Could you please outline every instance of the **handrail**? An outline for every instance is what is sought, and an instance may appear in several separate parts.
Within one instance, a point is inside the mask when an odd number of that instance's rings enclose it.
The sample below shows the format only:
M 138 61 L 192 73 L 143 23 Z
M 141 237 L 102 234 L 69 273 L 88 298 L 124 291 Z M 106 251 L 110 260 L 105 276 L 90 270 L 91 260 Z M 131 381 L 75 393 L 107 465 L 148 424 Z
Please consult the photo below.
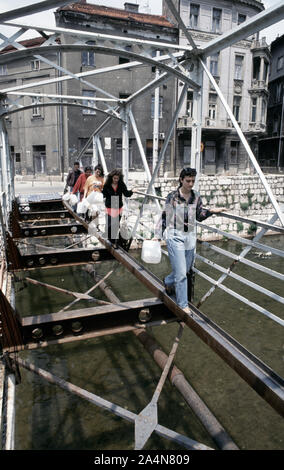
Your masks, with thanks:
M 255 219 L 245 217 L 227 212 L 221 212 L 217 214 L 219 215 L 218 216 L 224 217 L 243 222 L 249 224 L 254 224 L 260 227 L 265 228 L 268 230 L 276 231 L 281 233 L 284 234 L 284 227 L 278 226 L 271 224 Z M 158 199 L 166 202 L 166 198 L 146 193 L 145 193 L 135 190 L 135 194 L 139 194 L 144 196 L 145 197 Z M 210 208 L 207 209 L 210 210 Z

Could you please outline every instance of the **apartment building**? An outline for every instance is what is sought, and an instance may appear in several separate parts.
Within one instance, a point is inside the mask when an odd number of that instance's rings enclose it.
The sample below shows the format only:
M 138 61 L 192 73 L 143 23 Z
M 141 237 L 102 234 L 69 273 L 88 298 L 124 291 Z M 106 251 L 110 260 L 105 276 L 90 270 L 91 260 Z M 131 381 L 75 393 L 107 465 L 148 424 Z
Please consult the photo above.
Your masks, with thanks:
M 284 147 L 283 143 L 284 129 L 284 34 L 271 43 L 271 62 L 269 78 L 269 97 L 267 115 L 267 133 L 264 137 L 260 139 L 260 151 L 259 160 L 262 167 L 268 171 L 283 171 L 284 167 Z
M 223 50 L 207 59 L 207 65 L 214 78 L 231 108 L 254 153 L 258 157 L 258 139 L 265 134 L 266 126 L 266 117 L 268 97 L 268 75 L 270 59 L 270 52 L 265 40 L 256 35 L 238 42 L 234 45 Z M 230 173 L 245 172 L 249 166 L 248 158 L 227 114 L 207 76 L 203 76 L 202 115 L 202 139 L 203 147 L 202 158 L 203 172 L 211 174 L 228 172 Z M 201 45 L 230 30 L 264 9 L 262 2 L 254 0 L 215 0 L 211 1 L 205 0 L 197 1 L 175 0 L 175 6 L 197 45 Z M 178 121 L 177 132 L 178 149 L 176 158 L 181 166 L 189 162 L 191 153 L 191 137 L 193 102 L 193 90 L 188 90 L 187 98 Z M 176 22 L 164 1 L 163 13 L 170 21 Z M 186 44 L 187 40 L 180 29 L 179 44 Z

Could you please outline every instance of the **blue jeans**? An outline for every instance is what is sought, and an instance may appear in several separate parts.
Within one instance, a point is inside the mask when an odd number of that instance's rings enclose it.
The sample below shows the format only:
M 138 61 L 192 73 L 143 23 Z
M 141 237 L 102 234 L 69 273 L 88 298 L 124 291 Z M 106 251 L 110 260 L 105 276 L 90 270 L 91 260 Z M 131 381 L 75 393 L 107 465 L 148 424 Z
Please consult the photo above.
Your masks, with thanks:
M 187 274 L 190 270 L 193 264 L 194 260 L 194 253 L 195 249 L 185 249 L 185 237 L 181 235 L 182 236 L 174 236 L 166 240 L 167 244 L 168 252 L 172 268 L 172 272 L 164 279 L 165 285 L 170 286 L 175 285 L 175 288 L 177 304 L 182 308 L 188 307 L 188 297 Z

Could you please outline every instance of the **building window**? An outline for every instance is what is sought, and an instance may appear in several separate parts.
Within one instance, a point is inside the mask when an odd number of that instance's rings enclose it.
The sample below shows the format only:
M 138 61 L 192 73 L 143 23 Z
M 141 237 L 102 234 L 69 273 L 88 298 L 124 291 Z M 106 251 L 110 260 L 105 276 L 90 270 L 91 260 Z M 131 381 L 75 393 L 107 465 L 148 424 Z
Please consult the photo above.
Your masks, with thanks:
M 266 121 L 266 116 L 267 102 L 265 98 L 262 98 L 261 107 L 261 121 L 264 125 Z
M 119 64 L 122 64 L 130 62 L 130 60 L 128 58 L 124 57 L 119 57 Z M 132 47 L 133 46 L 129 45 L 125 47 L 125 49 L 127 52 L 131 52 L 132 51 Z
M 87 66 L 94 67 L 95 65 L 95 55 L 93 51 L 88 51 L 88 50 L 86 51 L 82 51 L 81 56 L 81 60 L 82 66 Z
M 192 118 L 193 116 L 193 92 L 189 90 L 188 89 L 187 94 L 186 112 L 186 113 L 188 117 Z
M 31 63 L 31 70 L 36 71 L 40 70 L 40 60 L 36 59 L 38 60 L 32 60 Z
M 7 75 L 8 73 L 8 68 L 6 64 L 2 65 L 0 65 L 0 75 Z
M 230 161 L 231 164 L 237 164 L 238 162 L 239 145 L 239 141 L 231 141 Z
M 251 122 L 256 122 L 257 103 L 257 98 L 252 98 L 251 107 Z
M 96 110 L 91 108 L 95 108 L 95 104 L 96 104 L 94 100 L 90 100 L 86 99 L 82 101 L 83 105 L 89 107 L 84 109 L 83 110 L 83 114 L 92 114 L 92 115 L 96 114 Z M 95 98 L 96 96 L 96 91 L 92 90 L 84 90 L 83 89 L 82 94 L 84 97 L 88 97 Z
M 242 80 L 243 78 L 243 68 L 244 56 L 238 55 L 236 55 L 235 58 L 235 69 L 234 78 L 238 80 Z
M 15 156 L 15 161 L 16 163 L 20 163 L 21 161 L 21 154 L 20 153 L 16 153 Z
M 215 120 L 217 115 L 217 94 L 213 93 L 209 93 L 209 100 L 208 102 L 209 106 L 208 115 L 210 119 Z
M 212 32 L 218 33 L 221 32 L 221 24 L 222 14 L 222 10 L 217 8 L 213 8 L 212 25 Z
M 276 97 L 276 103 L 280 103 L 278 102 L 282 101 L 282 89 L 283 85 L 282 82 L 280 82 L 276 84 L 276 94 L 275 99 Z
M 210 56 L 210 73 L 214 76 L 219 76 L 218 74 L 218 70 L 219 54 L 215 54 L 217 55 Z
M 32 97 L 32 116 L 35 117 L 41 117 L 41 109 L 43 109 L 39 106 L 42 102 L 42 101 L 41 97 Z
M 160 96 L 159 99 L 159 118 L 162 118 L 163 112 L 163 97 Z M 151 102 L 151 118 L 154 119 L 154 111 L 155 101 L 155 97 L 156 96 L 152 95 Z
M 238 16 L 238 25 L 239 25 L 244 22 L 246 21 L 246 15 L 242 14 L 239 13 Z
M 240 119 L 240 115 L 241 97 L 239 96 L 234 96 L 233 103 L 233 113 L 236 120 L 239 121 Z
M 279 116 L 276 114 L 274 114 L 273 119 L 273 127 L 272 131 L 274 136 L 277 135 L 278 135 L 279 123 Z
M 278 58 L 277 61 L 277 71 L 281 70 L 283 68 L 284 62 L 284 56 L 282 56 Z
M 197 29 L 198 27 L 199 21 L 199 17 L 200 5 L 191 3 L 193 4 L 190 4 L 190 14 L 189 23 L 189 27 L 193 29 Z

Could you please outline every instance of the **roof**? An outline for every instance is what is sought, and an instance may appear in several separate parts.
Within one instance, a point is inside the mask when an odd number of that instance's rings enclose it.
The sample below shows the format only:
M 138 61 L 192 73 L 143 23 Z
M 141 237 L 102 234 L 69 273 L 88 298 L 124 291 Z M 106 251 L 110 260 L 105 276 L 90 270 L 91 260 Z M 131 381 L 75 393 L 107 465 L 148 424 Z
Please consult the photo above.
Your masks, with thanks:
M 32 47 L 38 46 L 44 43 L 48 38 L 47 36 L 47 38 L 40 36 L 38 37 L 29 39 L 21 41 L 18 43 L 27 48 Z M 13 45 L 7 45 L 1 52 L 0 50 L 0 54 L 1 54 L 17 50 Z M 57 38 L 56 41 L 59 42 L 59 38 Z
M 158 26 L 171 28 L 175 28 L 175 25 L 168 21 L 165 16 L 155 15 L 135 12 L 121 9 L 86 3 L 74 3 L 57 9 L 57 11 L 71 11 L 79 13 L 84 13 L 88 15 L 92 15 L 101 16 L 107 18 L 137 22 L 145 24 L 149 24 Z

